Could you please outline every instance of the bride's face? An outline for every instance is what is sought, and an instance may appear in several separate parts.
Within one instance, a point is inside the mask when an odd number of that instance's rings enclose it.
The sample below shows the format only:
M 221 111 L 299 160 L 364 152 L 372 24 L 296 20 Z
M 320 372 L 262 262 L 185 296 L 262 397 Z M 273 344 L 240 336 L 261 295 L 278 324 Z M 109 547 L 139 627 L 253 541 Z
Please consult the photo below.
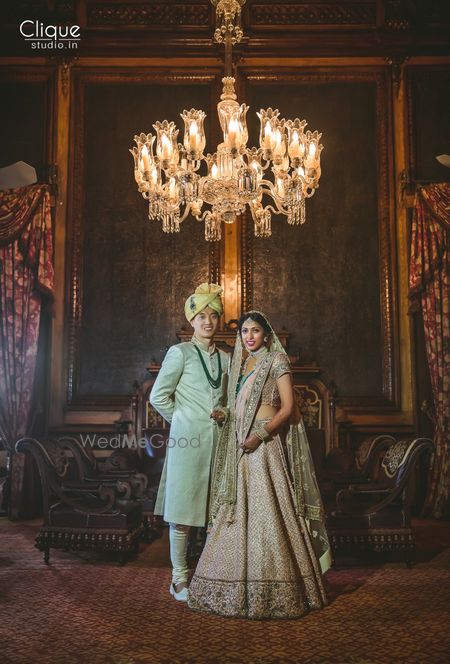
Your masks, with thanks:
M 241 337 L 245 347 L 249 351 L 254 352 L 261 348 L 264 344 L 264 338 L 265 334 L 263 329 L 261 325 L 249 318 L 244 323 L 241 329 Z

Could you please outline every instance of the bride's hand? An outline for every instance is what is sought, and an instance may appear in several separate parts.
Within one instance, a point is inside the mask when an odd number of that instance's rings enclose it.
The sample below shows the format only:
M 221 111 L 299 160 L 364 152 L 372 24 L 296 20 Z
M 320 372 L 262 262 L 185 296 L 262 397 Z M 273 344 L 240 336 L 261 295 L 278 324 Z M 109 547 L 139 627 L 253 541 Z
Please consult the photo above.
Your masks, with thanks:
M 247 438 L 240 446 L 244 453 L 250 453 L 254 452 L 258 448 L 261 443 L 262 442 L 260 438 L 254 434 L 253 434 Z

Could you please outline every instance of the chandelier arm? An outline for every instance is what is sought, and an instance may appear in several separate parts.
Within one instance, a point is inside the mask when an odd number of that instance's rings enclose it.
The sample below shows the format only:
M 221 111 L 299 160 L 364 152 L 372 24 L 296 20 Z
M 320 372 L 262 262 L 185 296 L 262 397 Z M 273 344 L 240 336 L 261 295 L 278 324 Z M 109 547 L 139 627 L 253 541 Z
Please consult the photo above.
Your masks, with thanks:
M 198 215 L 194 217 L 197 221 L 204 221 L 209 213 L 211 213 L 211 211 L 210 210 L 206 210 L 200 215 Z
M 186 203 L 183 214 L 180 216 L 179 223 L 181 223 L 186 219 L 190 212 L 191 208 L 191 203 L 187 204 Z
M 271 181 L 263 179 L 259 182 L 264 194 L 265 193 L 268 195 L 273 199 L 274 203 L 278 205 L 279 196 L 276 194 L 275 187 Z M 266 188 L 264 188 L 264 185 L 266 185 Z
M 268 210 L 272 212 L 276 215 L 280 214 L 286 216 L 288 216 L 288 211 L 281 207 L 276 209 L 271 205 L 270 204 L 266 206 L 265 206 L 264 210 Z
M 263 192 L 272 199 L 276 207 L 275 210 L 271 205 L 265 206 L 264 210 L 265 209 L 270 209 L 276 214 L 281 214 L 287 216 L 288 214 L 287 210 L 279 203 L 279 199 L 274 190 L 274 187 L 270 181 L 262 180 L 260 184 L 264 184 L 268 185 L 269 189 L 264 189 L 263 187 Z

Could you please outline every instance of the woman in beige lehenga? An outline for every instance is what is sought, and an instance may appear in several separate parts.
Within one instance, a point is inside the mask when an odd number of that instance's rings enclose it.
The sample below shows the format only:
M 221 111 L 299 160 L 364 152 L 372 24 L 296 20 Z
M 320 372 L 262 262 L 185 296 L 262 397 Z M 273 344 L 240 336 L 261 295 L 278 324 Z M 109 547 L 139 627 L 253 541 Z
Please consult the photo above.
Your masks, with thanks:
M 311 610 L 323 608 L 327 602 L 321 575 L 329 568 L 331 560 L 329 544 L 324 524 L 324 514 L 303 422 L 296 411 L 289 359 L 266 317 L 261 312 L 251 311 L 240 318 L 229 382 L 228 404 L 230 409 L 224 422 L 215 460 L 210 497 L 210 530 L 205 546 L 189 588 L 189 608 L 230 617 L 262 618 L 297 618 Z M 249 355 L 243 364 L 244 346 Z

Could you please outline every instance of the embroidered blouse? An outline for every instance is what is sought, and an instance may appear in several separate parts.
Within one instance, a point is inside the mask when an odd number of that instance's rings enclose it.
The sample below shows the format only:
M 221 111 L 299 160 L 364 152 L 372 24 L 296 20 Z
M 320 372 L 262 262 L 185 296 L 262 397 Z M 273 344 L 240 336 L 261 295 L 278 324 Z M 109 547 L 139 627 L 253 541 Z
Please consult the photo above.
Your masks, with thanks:
M 276 380 L 286 373 L 291 373 L 290 363 L 287 355 L 281 352 L 277 352 L 272 364 L 269 374 L 262 390 L 260 405 L 269 405 L 278 408 L 281 406 L 281 400 Z

